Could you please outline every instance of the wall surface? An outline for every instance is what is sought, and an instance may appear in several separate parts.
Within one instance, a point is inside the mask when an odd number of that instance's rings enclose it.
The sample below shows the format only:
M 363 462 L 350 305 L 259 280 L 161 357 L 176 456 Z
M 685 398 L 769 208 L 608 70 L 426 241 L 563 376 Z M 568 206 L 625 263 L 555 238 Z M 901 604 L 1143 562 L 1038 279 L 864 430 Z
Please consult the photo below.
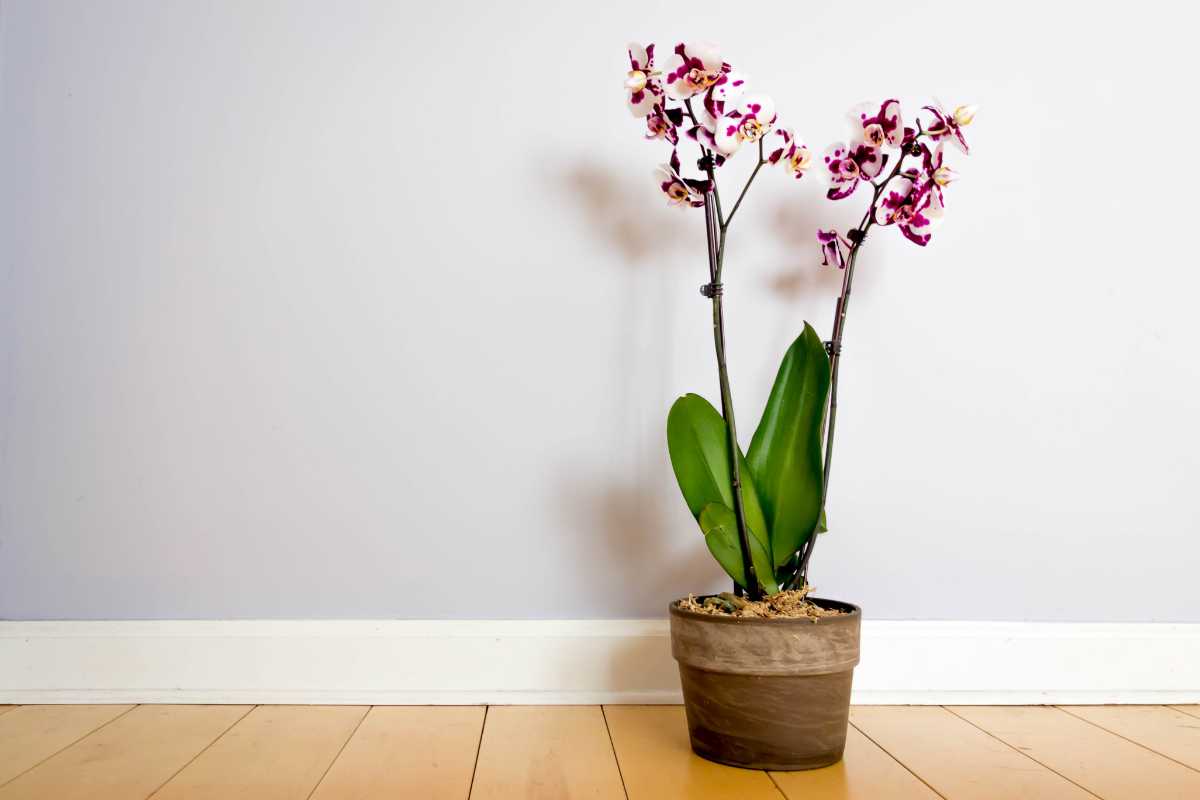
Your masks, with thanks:
M 813 575 L 822 594 L 857 600 L 874 619 L 1200 621 L 1195 579 L 1200 556 L 1197 294 L 1200 278 L 1188 241 L 1197 183 L 1191 27 L 1167 1 L 1081 15 L 1048 3 L 786 4 L 538 3 L 4 2 L 0 22 L 0 618 L 605 618 L 661 616 L 670 598 L 724 584 L 675 488 L 665 451 L 664 413 L 687 390 L 716 398 L 700 213 L 665 208 L 650 174 L 667 156 L 622 106 L 627 39 L 712 38 L 778 102 L 781 116 L 818 149 L 848 133 L 843 111 L 866 98 L 981 103 L 945 222 L 926 251 L 881 230 L 863 253 L 847 335 L 829 532 L 817 552 Z M 732 382 L 747 441 L 782 353 L 806 318 L 827 335 L 839 275 L 820 267 L 812 229 L 856 220 L 862 199 L 828 204 L 816 179 L 797 183 L 772 170 L 760 178 L 732 229 L 726 281 Z M 727 193 L 751 167 L 747 154 L 726 168 Z

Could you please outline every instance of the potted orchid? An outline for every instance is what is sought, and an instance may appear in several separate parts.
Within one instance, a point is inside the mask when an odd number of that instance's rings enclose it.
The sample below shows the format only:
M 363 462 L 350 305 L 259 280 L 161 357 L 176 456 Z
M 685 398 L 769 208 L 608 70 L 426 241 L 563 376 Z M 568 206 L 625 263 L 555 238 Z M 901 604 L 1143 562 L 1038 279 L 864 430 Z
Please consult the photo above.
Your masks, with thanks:
M 725 62 L 717 46 L 706 43 L 682 43 L 658 63 L 654 45 L 630 44 L 626 91 L 629 110 L 646 123 L 646 138 L 670 145 L 670 155 L 658 172 L 659 185 L 669 205 L 703 210 L 708 280 L 699 291 L 711 302 L 720 409 L 695 393 L 678 398 L 667 416 L 667 444 L 677 482 L 713 556 L 734 582 L 733 592 L 681 599 L 669 604 L 673 653 L 679 665 L 692 747 L 700 756 L 736 766 L 788 770 L 822 767 L 840 760 L 845 743 L 853 668 L 859 660 L 860 608 L 849 603 L 809 597 L 809 564 L 819 533 L 824 532 L 837 411 L 837 390 L 843 338 L 858 255 L 873 227 L 894 227 L 913 243 L 925 247 L 945 208 L 944 191 L 957 175 L 943 160 L 947 143 L 967 154 L 963 129 L 973 121 L 975 109 L 965 105 L 950 113 L 935 105 L 925 106 L 909 126 L 895 98 L 853 111 L 851 140 L 829 147 L 820 165 L 830 201 L 866 195 L 866 206 L 855 227 L 815 231 L 825 265 L 843 270 L 830 338 L 824 341 L 808 322 L 784 355 L 761 418 L 744 453 L 740 446 L 727 367 L 723 283 L 727 237 L 761 168 L 774 165 L 798 180 L 810 172 L 815 159 L 801 138 L 779 122 L 772 98 L 748 88 L 746 78 Z M 758 159 L 743 186 L 723 203 L 717 178 L 724 164 L 746 150 Z

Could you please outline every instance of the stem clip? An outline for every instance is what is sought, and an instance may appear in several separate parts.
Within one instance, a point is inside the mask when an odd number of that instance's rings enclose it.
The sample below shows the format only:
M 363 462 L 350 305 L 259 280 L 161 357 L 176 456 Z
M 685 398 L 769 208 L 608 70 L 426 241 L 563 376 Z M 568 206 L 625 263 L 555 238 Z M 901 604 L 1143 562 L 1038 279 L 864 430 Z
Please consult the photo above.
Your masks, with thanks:
M 703 296 L 711 299 L 723 295 L 723 284 L 718 282 L 713 282 L 700 286 L 700 292 Z

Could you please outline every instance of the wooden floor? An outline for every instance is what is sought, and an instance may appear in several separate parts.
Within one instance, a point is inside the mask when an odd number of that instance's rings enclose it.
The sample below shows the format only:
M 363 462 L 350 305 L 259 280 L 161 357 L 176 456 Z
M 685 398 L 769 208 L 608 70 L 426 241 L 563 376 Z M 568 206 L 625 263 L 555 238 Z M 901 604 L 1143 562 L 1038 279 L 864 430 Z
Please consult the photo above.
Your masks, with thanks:
M 683 709 L 670 706 L 547 707 L 103 706 L 0 706 L 0 800 L 45 798 L 54 800 L 229 799 L 365 800 L 369 798 L 460 799 L 579 798 L 645 800 L 725 798 L 729 800 L 855 798 L 874 800 L 933 798 L 992 800 L 1080 798 L 1155 800 L 1200 798 L 1200 706 L 990 707 L 854 707 L 844 762 L 830 768 L 802 773 L 769 773 L 721 767 L 695 757 L 688 748 Z

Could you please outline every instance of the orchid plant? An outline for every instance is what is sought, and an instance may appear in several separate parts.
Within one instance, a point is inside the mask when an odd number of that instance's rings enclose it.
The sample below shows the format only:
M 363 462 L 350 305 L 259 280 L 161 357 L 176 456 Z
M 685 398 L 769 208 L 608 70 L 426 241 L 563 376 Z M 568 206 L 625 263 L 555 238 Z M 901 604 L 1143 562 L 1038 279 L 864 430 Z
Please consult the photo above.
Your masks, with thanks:
M 823 532 L 837 410 L 837 389 L 842 341 L 857 256 L 872 226 L 894 226 L 909 240 L 924 247 L 945 209 L 944 189 L 958 177 L 943 161 L 946 143 L 968 153 L 963 131 L 975 118 L 974 106 L 961 106 L 949 113 L 938 106 L 925 106 L 913 127 L 906 127 L 897 99 L 852 111 L 853 133 L 848 142 L 833 144 L 824 155 L 829 200 L 847 200 L 862 186 L 869 186 L 870 202 L 858 225 L 845 231 L 817 230 L 824 265 L 844 270 L 831 339 L 823 342 L 809 323 L 786 351 L 762 416 L 746 453 L 740 449 L 726 359 L 722 277 L 728 229 L 763 166 L 776 165 L 798 180 L 806 175 L 813 161 L 810 150 L 792 130 L 779 125 L 774 101 L 767 95 L 747 89 L 747 78 L 726 62 L 716 44 L 678 43 L 669 57 L 658 67 L 654 44 L 628 46 L 627 104 L 634 117 L 646 120 L 646 138 L 670 144 L 670 156 L 657 172 L 659 187 L 672 207 L 704 209 L 709 279 L 700 292 L 711 301 L 721 412 L 695 393 L 677 399 L 668 414 L 667 435 L 672 465 L 680 488 L 713 556 L 735 582 L 735 593 L 752 599 L 807 585 L 809 564 L 818 533 Z M 757 161 L 727 214 L 723 208 L 717 178 L 722 167 L 744 149 L 757 150 Z M 696 175 L 685 174 L 679 147 L 694 148 Z

